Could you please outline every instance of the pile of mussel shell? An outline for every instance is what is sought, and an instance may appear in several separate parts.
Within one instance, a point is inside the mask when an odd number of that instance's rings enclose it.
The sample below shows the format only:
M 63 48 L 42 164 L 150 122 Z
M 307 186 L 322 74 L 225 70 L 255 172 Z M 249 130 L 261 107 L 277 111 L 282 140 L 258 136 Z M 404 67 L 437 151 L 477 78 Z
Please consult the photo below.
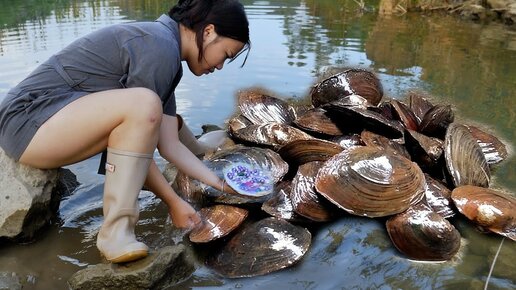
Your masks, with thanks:
M 490 188 L 491 168 L 508 157 L 506 147 L 498 138 L 475 126 L 455 122 L 451 105 L 433 104 L 428 96 L 422 92 L 410 91 L 402 100 L 387 98 L 383 95 L 382 84 L 373 72 L 354 68 L 343 70 L 314 85 L 307 97 L 311 105 L 285 101 L 256 90 L 238 92 L 238 113 L 229 120 L 227 128 L 229 142 L 220 150 L 205 156 L 203 162 L 221 177 L 224 166 L 234 162 L 245 162 L 271 172 L 275 186 L 273 193 L 264 197 L 241 196 L 224 193 L 190 178 L 181 172 L 176 175 L 175 186 L 182 197 L 199 208 L 203 219 L 202 225 L 189 234 L 190 241 L 198 245 L 209 245 L 210 249 L 206 264 L 225 277 L 246 277 L 266 274 L 291 266 L 300 260 L 310 247 L 311 234 L 308 229 L 321 222 L 328 222 L 351 215 L 379 219 L 385 223 L 386 230 L 394 246 L 408 259 L 426 261 L 445 261 L 453 258 L 459 250 L 462 236 L 449 219 L 459 213 L 481 228 L 516 241 L 516 201 L 512 193 Z

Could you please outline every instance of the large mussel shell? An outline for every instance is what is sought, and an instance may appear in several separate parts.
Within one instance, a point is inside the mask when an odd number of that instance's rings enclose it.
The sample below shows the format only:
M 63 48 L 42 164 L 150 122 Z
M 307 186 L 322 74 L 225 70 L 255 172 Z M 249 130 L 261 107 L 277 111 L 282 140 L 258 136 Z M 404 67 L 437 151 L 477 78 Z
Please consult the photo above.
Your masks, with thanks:
M 449 218 L 456 215 L 451 206 L 451 191 L 441 182 L 433 178 L 429 175 L 425 174 L 426 185 L 425 190 L 425 195 L 427 203 L 435 212 L 439 214 L 445 218 Z
M 294 122 L 295 125 L 305 131 L 320 134 L 331 136 L 339 136 L 344 134 L 339 128 L 326 114 L 326 110 L 319 108 L 315 108 L 306 112 L 298 117 Z
M 446 166 L 452 181 L 455 187 L 463 185 L 475 185 L 483 187 L 489 187 L 490 171 L 489 166 L 481 149 L 476 140 L 465 126 L 453 122 L 448 128 L 445 139 L 445 154 Z
M 396 100 L 391 101 L 394 112 L 395 119 L 400 120 L 407 130 L 408 129 L 417 131 L 419 123 L 417 118 L 410 108 L 405 104 L 401 102 Z
M 288 164 L 282 160 L 281 156 L 270 149 L 254 147 L 246 147 L 241 145 L 237 145 L 232 147 L 223 149 L 210 156 L 209 159 L 203 161 L 207 167 L 220 177 L 223 177 L 223 169 L 229 164 L 237 162 L 247 163 L 255 167 L 263 168 L 271 174 L 274 183 L 277 183 L 288 171 Z M 222 203 L 231 204 L 254 203 L 260 203 L 266 200 L 268 196 L 256 198 L 256 197 L 246 196 L 224 193 L 210 186 L 205 185 L 179 171 L 176 177 L 175 186 L 178 190 L 178 194 L 188 201 L 194 203 L 204 204 L 209 199 Z
M 403 127 L 397 122 L 387 119 L 382 115 L 373 111 L 351 106 L 342 106 L 337 103 L 329 103 L 322 108 L 327 110 L 329 115 L 337 124 L 342 130 L 349 130 L 349 132 L 355 132 L 359 133 L 365 129 L 385 136 L 391 138 L 399 138 L 403 136 Z
M 360 69 L 350 69 L 343 72 L 330 76 L 317 84 L 311 89 L 310 96 L 313 106 L 317 107 L 345 96 L 352 95 L 359 95 L 368 100 L 371 105 L 376 106 L 380 101 L 383 95 L 383 88 L 381 83 L 374 73 Z
M 473 136 L 477 141 L 481 148 L 486 158 L 486 161 L 490 164 L 496 164 L 504 160 L 507 156 L 507 151 L 505 145 L 496 137 L 474 126 L 466 125 L 466 126 Z
M 256 125 L 251 125 L 245 128 L 239 130 L 233 133 L 233 136 L 237 139 L 241 141 L 253 144 L 272 147 L 276 150 L 282 146 L 296 140 L 309 140 L 315 138 L 300 130 L 289 125 L 277 123 L 266 123 L 268 124 Z
M 441 216 L 433 211 L 424 204 L 421 203 L 410 208 L 406 211 L 402 213 L 390 218 L 386 223 L 387 230 L 391 240 L 398 250 L 411 259 L 429 261 L 443 261 L 451 259 L 458 251 L 460 247 L 460 234 L 454 226 Z
M 313 161 L 325 161 L 344 150 L 341 146 L 333 142 L 319 139 L 313 139 L 311 140 L 299 140 L 293 141 L 283 146 L 278 150 L 278 154 L 288 163 L 292 165 L 299 165 Z
M 275 183 L 282 179 L 284 175 L 288 172 L 289 165 L 283 160 L 279 154 L 269 149 L 256 147 L 248 147 L 241 145 L 236 145 L 236 146 L 219 151 L 212 155 L 209 159 L 212 163 L 221 163 L 224 167 L 229 162 L 235 163 L 240 162 L 248 163 L 257 167 L 267 169 L 271 174 Z
M 204 243 L 209 242 L 227 235 L 239 226 L 244 221 L 248 214 L 248 210 L 228 205 L 219 204 L 210 207 L 202 208 L 199 212 L 202 222 L 202 224 L 190 232 L 189 237 L 190 241 L 196 243 Z
M 251 91 L 243 91 L 238 94 L 238 105 L 242 114 L 254 124 L 258 125 L 268 123 L 274 123 L 291 124 L 296 117 L 295 112 L 289 104 L 282 100 L 271 96 Z
M 311 235 L 309 231 L 302 227 L 293 225 L 284 220 L 270 217 L 254 223 L 245 225 L 218 253 L 207 259 L 207 265 L 223 276 L 229 278 L 249 277 L 267 274 L 290 266 L 299 261 L 306 253 L 311 243 Z
M 406 158 L 411 159 L 411 156 L 403 145 L 397 142 L 385 137 L 381 135 L 376 134 L 366 130 L 361 133 L 361 139 L 364 144 L 368 146 L 383 148 L 383 149 L 400 154 Z
M 408 207 L 420 201 L 424 196 L 425 179 L 422 170 L 414 163 L 400 155 L 375 147 L 364 146 L 346 150 L 329 159 L 320 170 L 316 178 L 316 190 L 334 204 L 352 214 L 371 217 L 387 216 L 405 211 Z
M 301 165 L 298 169 L 298 171 L 292 182 L 291 200 L 295 212 L 311 220 L 319 222 L 332 221 L 337 215 L 338 209 L 315 191 L 314 185 L 316 176 L 323 163 L 319 161 L 314 161 Z
M 452 199 L 459 211 L 460 212 L 478 225 L 491 231 L 516 241 L 516 198 L 507 194 L 491 189 L 476 186 L 466 185 L 455 188 L 452 192 Z
M 408 98 L 409 106 L 412 111 L 418 120 L 419 124 L 420 124 L 427 112 L 434 107 L 434 105 L 424 97 L 421 95 L 415 92 L 410 92 L 408 96 Z
M 440 138 L 442 139 L 448 127 L 454 120 L 454 114 L 452 110 L 450 105 L 436 105 L 426 113 L 419 127 L 419 131 L 424 134 L 428 136 Z

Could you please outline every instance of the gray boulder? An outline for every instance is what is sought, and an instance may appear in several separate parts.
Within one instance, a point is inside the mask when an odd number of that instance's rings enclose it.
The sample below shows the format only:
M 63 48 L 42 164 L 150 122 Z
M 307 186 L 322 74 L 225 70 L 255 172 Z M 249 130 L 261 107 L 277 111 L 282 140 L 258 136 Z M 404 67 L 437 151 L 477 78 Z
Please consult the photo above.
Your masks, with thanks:
M 68 283 L 71 289 L 161 289 L 169 287 L 189 277 L 194 272 L 194 264 L 192 255 L 186 253 L 186 248 L 182 245 L 168 246 L 150 254 L 147 258 L 132 263 L 120 264 L 107 264 L 107 263 L 90 266 L 75 273 L 68 281 Z
M 18 241 L 25 241 L 33 239 L 36 232 L 48 224 L 55 215 L 59 206 L 61 196 L 74 190 L 78 184 L 74 174 L 65 169 L 42 170 L 19 164 L 10 158 L 0 149 L 0 189 L 0 239 L 6 239 Z

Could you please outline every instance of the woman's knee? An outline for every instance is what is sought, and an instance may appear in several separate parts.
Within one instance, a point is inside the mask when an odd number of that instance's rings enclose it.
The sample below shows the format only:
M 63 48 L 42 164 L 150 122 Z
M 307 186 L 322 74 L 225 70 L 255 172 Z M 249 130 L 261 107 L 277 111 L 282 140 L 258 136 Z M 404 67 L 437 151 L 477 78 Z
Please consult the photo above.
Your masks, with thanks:
M 155 124 L 159 127 L 163 113 L 161 100 L 157 94 L 153 91 L 145 88 L 131 88 L 130 97 L 129 103 L 131 108 L 130 111 L 131 117 L 135 118 L 140 119 L 140 121 L 148 122 L 152 124 Z

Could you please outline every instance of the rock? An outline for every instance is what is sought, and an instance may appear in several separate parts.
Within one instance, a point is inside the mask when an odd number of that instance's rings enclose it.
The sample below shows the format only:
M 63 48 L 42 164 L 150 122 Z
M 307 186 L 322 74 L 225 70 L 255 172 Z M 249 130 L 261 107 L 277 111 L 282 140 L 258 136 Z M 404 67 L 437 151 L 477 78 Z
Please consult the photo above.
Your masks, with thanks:
M 510 4 L 510 0 L 487 0 L 486 2 L 489 7 L 494 10 L 501 11 L 506 10 L 508 5 Z
M 0 272 L 0 290 L 17 290 L 22 289 L 22 286 L 20 282 L 20 279 L 16 273 L 12 272 Z
M 123 264 L 99 264 L 90 266 L 75 273 L 68 281 L 68 283 L 71 289 L 147 289 L 152 288 L 157 289 L 161 289 L 169 287 L 190 276 L 194 270 L 194 264 L 192 256 L 186 253 L 186 248 L 181 244 L 176 246 L 169 246 L 152 253 L 146 258 L 135 262 Z
M 19 164 L 10 158 L 0 148 L 0 166 L 2 170 L 0 174 L 0 238 L 5 238 L 19 240 L 27 240 L 32 239 L 35 232 L 47 224 L 54 213 L 51 211 L 57 207 L 51 203 L 56 201 L 52 199 L 52 192 L 56 185 L 58 180 L 58 170 L 42 170 Z
M 516 23 L 516 3 L 512 3 L 507 6 L 507 11 L 504 12 L 502 16 L 504 20 L 507 24 L 512 24 Z
M 0 168 L 2 168 L 2 172 L 0 172 L 0 239 L 4 238 L 21 242 L 25 242 L 33 239 L 36 232 L 45 226 L 55 217 L 58 210 L 61 199 L 71 193 L 78 187 L 79 183 L 74 173 L 67 169 L 42 170 L 29 167 L 18 163 L 6 156 L 3 150 L 0 149 Z
M 468 19 L 477 20 L 482 20 L 486 18 L 487 14 L 486 10 L 483 6 L 476 4 L 467 3 L 462 9 L 461 14 L 461 16 Z

